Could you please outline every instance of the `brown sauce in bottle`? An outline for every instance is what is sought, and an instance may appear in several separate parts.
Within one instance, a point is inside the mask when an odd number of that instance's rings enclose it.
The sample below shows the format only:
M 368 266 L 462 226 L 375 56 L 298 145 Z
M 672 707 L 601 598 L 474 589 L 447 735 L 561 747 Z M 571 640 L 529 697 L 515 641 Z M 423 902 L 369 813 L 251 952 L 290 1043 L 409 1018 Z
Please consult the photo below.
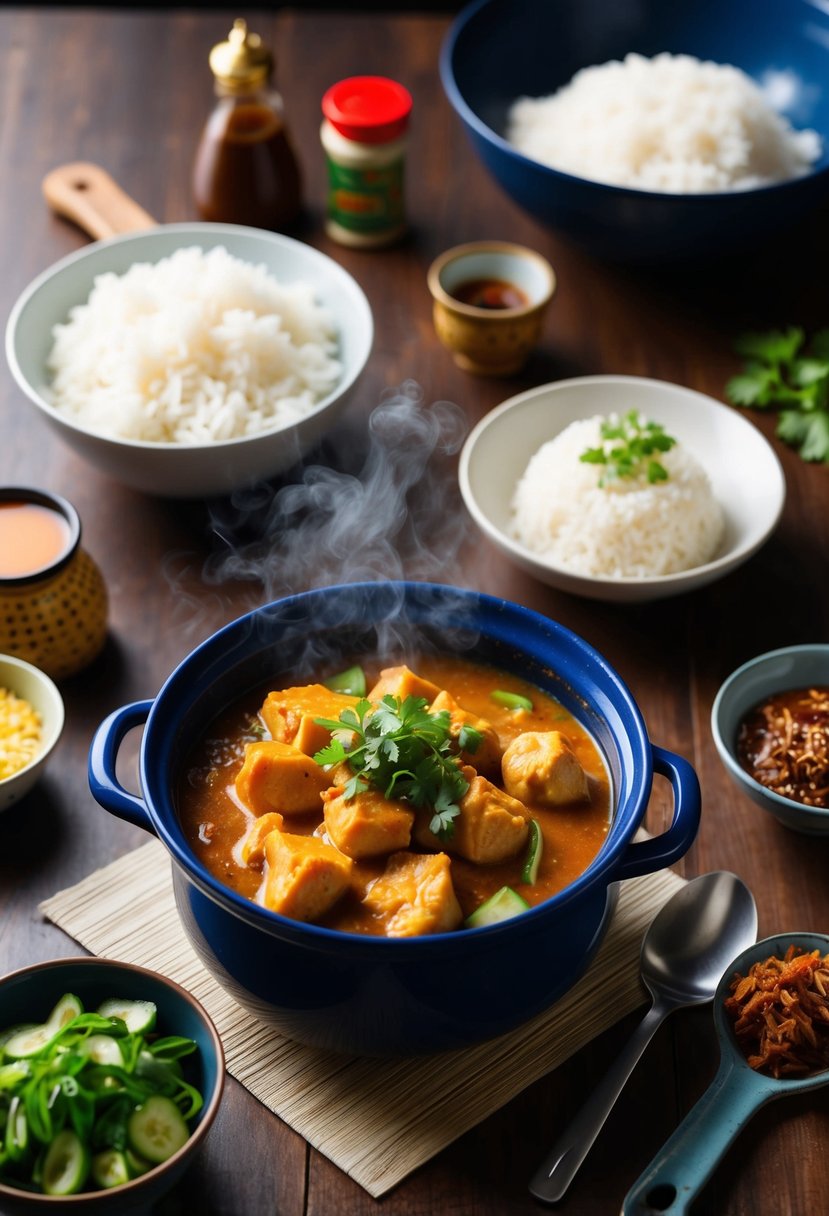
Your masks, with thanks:
M 207 126 L 197 156 L 194 174 L 194 197 L 200 217 L 207 221 L 233 223 L 277 230 L 287 227 L 297 218 L 301 204 L 301 183 L 298 165 L 279 113 L 262 101 L 228 100 L 229 104 L 218 109 Z

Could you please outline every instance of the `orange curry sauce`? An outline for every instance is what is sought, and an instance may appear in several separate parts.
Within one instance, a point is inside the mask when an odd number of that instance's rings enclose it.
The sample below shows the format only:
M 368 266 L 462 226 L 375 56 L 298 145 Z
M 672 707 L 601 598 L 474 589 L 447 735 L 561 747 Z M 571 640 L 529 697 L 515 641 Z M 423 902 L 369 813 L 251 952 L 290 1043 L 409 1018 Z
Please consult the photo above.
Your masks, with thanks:
M 428 656 L 410 662 L 413 670 L 449 692 L 461 706 L 492 723 L 504 748 L 523 731 L 559 731 L 566 736 L 589 778 L 590 801 L 553 808 L 527 807 L 542 827 L 544 846 L 538 878 L 532 886 L 521 882 L 524 853 L 496 865 L 477 865 L 452 855 L 451 869 L 454 888 L 465 917 L 505 884 L 515 888 L 530 905 L 538 904 L 567 886 L 585 870 L 603 845 L 610 823 L 611 791 L 606 765 L 590 735 L 559 702 L 530 684 L 500 670 L 460 658 Z M 210 736 L 189 756 L 178 796 L 179 815 L 189 843 L 198 859 L 211 873 L 239 893 L 255 901 L 263 881 L 262 870 L 241 865 L 239 847 L 254 818 L 241 807 L 233 787 L 248 742 L 264 737 L 258 710 L 273 684 L 216 719 Z M 385 870 L 386 856 L 354 862 L 352 893 L 345 895 L 320 923 L 347 932 L 377 933 L 383 930 L 360 903 L 360 893 Z M 527 696 L 534 704 L 531 712 L 499 706 L 489 695 L 497 688 Z M 291 816 L 289 830 L 294 834 L 314 832 L 322 821 L 322 807 L 318 816 Z M 370 689 L 380 665 L 364 663 Z

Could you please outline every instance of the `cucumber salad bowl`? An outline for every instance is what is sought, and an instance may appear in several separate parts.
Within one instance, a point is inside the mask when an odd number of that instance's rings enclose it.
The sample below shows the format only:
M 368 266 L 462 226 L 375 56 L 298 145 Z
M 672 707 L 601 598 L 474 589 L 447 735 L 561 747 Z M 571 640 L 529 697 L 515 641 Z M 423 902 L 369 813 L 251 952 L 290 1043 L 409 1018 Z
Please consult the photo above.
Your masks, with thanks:
M 220 1040 L 206 1012 L 182 987 L 158 974 L 129 964 L 84 957 L 42 963 L 11 973 L 0 981 L 0 1211 L 7 1216 L 61 1206 L 109 1216 L 147 1210 L 180 1179 L 211 1126 L 221 1099 L 225 1068 Z

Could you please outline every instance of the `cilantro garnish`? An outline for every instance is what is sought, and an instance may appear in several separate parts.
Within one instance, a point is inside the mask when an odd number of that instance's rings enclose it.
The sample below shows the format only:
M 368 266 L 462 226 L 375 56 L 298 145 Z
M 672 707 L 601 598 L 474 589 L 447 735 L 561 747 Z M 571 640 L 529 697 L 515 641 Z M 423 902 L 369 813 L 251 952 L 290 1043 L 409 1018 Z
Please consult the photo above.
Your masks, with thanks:
M 729 400 L 737 406 L 764 408 L 771 406 L 783 406 L 779 414 L 776 431 L 779 438 L 797 449 L 804 461 L 829 462 L 829 330 L 818 331 L 806 347 L 804 330 L 791 326 L 787 330 L 743 335 L 734 347 L 746 360 L 743 371 L 728 381 L 725 392 Z
M 669 475 L 663 464 L 656 458 L 656 454 L 668 451 L 677 441 L 668 435 L 660 424 L 648 420 L 635 410 L 630 410 L 624 416 L 612 415 L 600 422 L 601 446 L 586 449 L 580 456 L 580 461 L 605 466 L 598 483 L 601 488 L 615 480 L 645 477 L 649 485 L 667 480 Z
M 459 809 L 458 803 L 470 786 L 460 770 L 456 754 L 458 750 L 474 752 L 481 741 L 480 732 L 466 725 L 462 726 L 456 742 L 451 733 L 449 711 L 429 713 L 426 699 L 409 696 L 404 700 L 387 694 L 378 704 L 362 698 L 354 707 L 343 710 L 337 721 L 317 717 L 316 722 L 332 732 L 331 742 L 313 756 L 316 762 L 327 767 L 347 762 L 353 775 L 343 788 L 343 795 L 347 800 L 372 786 L 382 791 L 385 797 L 407 801 L 416 807 L 431 807 L 433 812 L 429 830 L 442 839 L 450 839 Z

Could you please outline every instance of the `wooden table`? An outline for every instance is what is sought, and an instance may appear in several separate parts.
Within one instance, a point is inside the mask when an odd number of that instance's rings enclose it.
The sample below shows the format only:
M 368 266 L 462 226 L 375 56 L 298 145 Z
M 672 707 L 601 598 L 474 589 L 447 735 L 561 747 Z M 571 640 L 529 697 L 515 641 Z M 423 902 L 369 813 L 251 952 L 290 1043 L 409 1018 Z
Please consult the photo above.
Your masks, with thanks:
M 277 53 L 279 78 L 305 170 L 308 213 L 297 235 L 332 255 L 359 280 L 373 305 L 377 329 L 373 353 L 328 456 L 344 459 L 361 444 L 365 420 L 387 390 L 415 380 L 426 402 L 456 401 L 472 422 L 516 391 L 568 375 L 611 371 L 665 378 L 722 398 L 725 379 L 737 369 L 732 338 L 745 327 L 826 324 L 826 217 L 817 217 L 775 250 L 693 273 L 648 275 L 595 264 L 526 218 L 501 194 L 476 161 L 439 85 L 436 57 L 449 20 L 441 16 L 286 13 L 250 16 Z M 49 774 L 18 811 L 0 819 L 0 971 L 78 950 L 76 944 L 38 916 L 38 901 L 142 843 L 142 833 L 103 814 L 87 791 L 85 767 L 90 734 L 111 708 L 154 694 L 174 665 L 214 628 L 311 577 L 273 560 L 241 579 L 226 578 L 227 541 L 240 544 L 248 524 L 226 505 L 156 501 L 121 487 L 77 458 L 47 430 L 5 372 L 0 374 L 2 482 L 37 485 L 66 495 L 81 512 L 84 545 L 103 569 L 111 595 L 111 636 L 102 659 L 63 687 L 69 720 Z M 640 608 L 591 603 L 548 589 L 518 571 L 478 536 L 451 495 L 447 548 L 426 562 L 404 555 L 402 573 L 471 585 L 541 610 L 582 634 L 618 669 L 638 700 L 654 741 L 690 758 L 702 780 L 703 820 L 697 841 L 679 868 L 688 876 L 720 867 L 740 873 L 756 894 L 761 934 L 829 926 L 827 842 L 794 835 L 760 814 L 731 786 L 715 753 L 709 727 L 710 704 L 721 681 L 739 662 L 777 645 L 828 638 L 829 474 L 772 440 L 786 470 L 789 501 L 771 543 L 741 571 L 702 592 Z M 4 316 L 30 278 L 86 241 L 78 230 L 49 214 L 39 194 L 41 178 L 58 163 L 81 158 L 102 163 L 149 212 L 165 222 L 194 218 L 188 181 L 193 150 L 212 99 L 206 55 L 237 14 L 232 10 L 164 14 L 6 8 L 0 11 L 0 294 Z M 421 1169 L 378 1206 L 393 1216 L 496 1216 L 541 1210 L 525 1189 L 533 1168 L 618 1051 L 638 1014 L 609 1032 Z M 414 114 L 408 176 L 409 241 L 387 252 L 354 252 L 332 245 L 322 233 L 324 169 L 318 136 L 320 96 L 335 79 L 365 71 L 394 75 L 414 92 Z M 424 273 L 435 254 L 462 240 L 499 237 L 522 241 L 550 257 L 560 284 L 539 349 L 522 376 L 506 381 L 471 378 L 458 370 L 434 337 Z M 377 1203 L 232 1081 L 201 1162 L 162 1211 L 233 1216 L 325 1216 L 374 1212 Z M 712 1076 L 717 1058 L 709 1010 L 676 1015 L 659 1031 L 560 1210 L 584 1216 L 616 1212 L 626 1191 Z M 824 1091 L 761 1111 L 716 1171 L 695 1210 L 720 1216 L 800 1216 L 827 1211 L 829 1099 Z M 648 826 L 661 831 L 671 814 L 666 791 L 657 781 Z M 751 421 L 771 438 L 774 419 L 751 414 Z M 348 561 L 330 575 L 349 579 Z

